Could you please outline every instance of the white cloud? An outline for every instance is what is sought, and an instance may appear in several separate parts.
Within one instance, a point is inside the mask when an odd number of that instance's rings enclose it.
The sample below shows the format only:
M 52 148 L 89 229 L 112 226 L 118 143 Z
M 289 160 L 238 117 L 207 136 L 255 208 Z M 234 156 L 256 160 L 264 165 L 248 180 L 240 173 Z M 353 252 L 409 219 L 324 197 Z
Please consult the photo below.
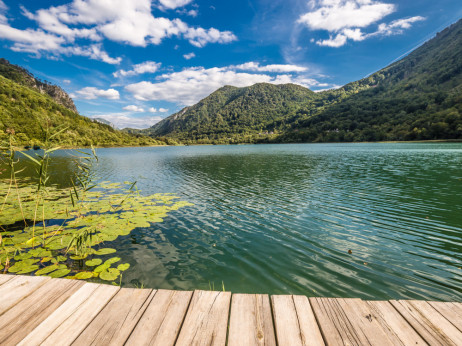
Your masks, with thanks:
M 187 16 L 188 15 L 192 17 L 197 17 L 198 13 L 198 11 L 196 10 L 190 10 L 187 12 Z
M 204 46 L 209 43 L 219 43 L 223 44 L 232 42 L 237 40 L 237 37 L 230 31 L 220 31 L 214 28 L 211 28 L 207 30 L 202 28 L 189 28 L 184 32 L 184 37 L 189 40 L 190 44 L 200 48 Z
M 182 7 L 192 2 L 194 0 L 159 0 L 159 4 L 160 3 L 162 7 L 169 9 L 174 9 L 180 7 Z
M 127 71 L 123 70 L 120 70 L 113 73 L 113 76 L 117 78 L 118 77 L 133 76 L 146 73 L 154 73 L 158 70 L 161 65 L 161 63 L 157 63 L 153 61 L 147 61 L 139 64 L 133 65 L 132 70 Z
M 321 46 L 338 47 L 345 45 L 349 40 L 356 41 L 360 41 L 374 36 L 398 34 L 411 27 L 411 23 L 425 19 L 419 16 L 406 19 L 395 20 L 389 24 L 383 23 L 379 24 L 377 31 L 367 33 L 363 32 L 364 29 L 381 20 L 390 14 L 396 11 L 396 6 L 392 4 L 382 2 L 378 0 L 312 0 L 310 3 L 310 11 L 300 16 L 298 23 L 302 24 L 312 30 L 324 30 L 329 32 L 329 38 L 316 40 L 316 44 Z
M 63 83 L 67 84 L 71 84 L 71 80 L 66 79 L 62 81 L 64 82 Z
M 23 8 L 23 13 L 31 19 L 35 20 L 42 30 L 64 37 L 70 41 L 76 38 L 86 38 L 94 41 L 101 40 L 103 36 L 110 40 L 136 46 L 146 46 L 150 44 L 160 44 L 163 39 L 173 36 L 184 37 L 197 46 L 203 46 L 208 43 L 227 43 L 237 38 L 229 31 L 222 32 L 214 28 L 207 29 L 191 27 L 179 19 L 171 19 L 153 16 L 152 11 L 151 0 L 74 0 L 69 4 L 38 10 L 34 15 Z M 191 0 L 160 0 L 160 4 L 168 9 L 183 6 Z M 84 27 L 76 28 L 71 26 L 84 25 Z
M 101 44 L 94 44 L 101 42 L 105 38 L 115 42 L 136 46 L 145 47 L 152 44 L 159 45 L 163 40 L 174 36 L 188 40 L 191 44 L 197 47 L 203 47 L 210 43 L 227 43 L 237 40 L 236 36 L 230 31 L 222 31 L 212 28 L 193 27 L 177 18 L 172 19 L 160 17 L 154 17 L 152 13 L 152 0 L 73 0 L 69 3 L 63 5 L 40 9 L 33 13 L 21 6 L 23 15 L 36 22 L 38 28 L 17 29 L 10 26 L 4 12 L 7 8 L 4 2 L 0 0 L 0 39 L 4 39 L 14 42 L 11 48 L 15 51 L 34 53 L 38 56 L 43 55 L 56 59 L 60 55 L 77 55 L 84 56 L 111 64 L 118 64 L 122 58 L 114 58 L 104 51 Z M 192 0 L 160 0 L 159 4 L 165 8 L 176 8 L 188 4 Z M 197 15 L 197 10 L 191 10 L 186 13 L 193 16 Z
M 123 111 L 124 110 L 132 112 L 144 112 L 146 111 L 142 108 L 135 105 L 128 105 L 130 106 L 123 107 Z
M 48 33 L 40 29 L 36 30 L 29 29 L 21 30 L 14 28 L 8 25 L 0 24 L 0 38 L 6 39 L 15 42 L 11 48 L 13 51 L 20 52 L 34 53 L 39 56 L 44 53 L 50 54 L 54 56 L 63 55 L 72 55 L 85 56 L 91 59 L 102 61 L 111 64 L 118 64 L 121 60 L 121 58 L 112 58 L 102 49 L 101 44 L 95 44 L 81 47 L 73 45 L 69 46 L 66 46 L 67 41 L 65 37 Z
M 168 109 L 164 108 L 159 108 L 159 110 L 158 111 L 162 113 L 164 113 L 168 112 Z
M 115 65 L 120 63 L 122 59 L 120 57 L 114 58 L 110 57 L 102 48 L 101 44 L 92 44 L 94 45 L 78 47 L 80 46 L 63 47 L 57 50 L 59 53 L 67 55 L 75 55 L 89 57 L 90 59 L 102 61 L 106 63 Z
M 395 11 L 395 6 L 392 4 L 388 4 L 373 0 L 320 0 L 316 9 L 301 16 L 298 21 L 303 24 L 307 25 L 310 29 L 317 30 L 338 31 L 347 28 L 364 28 L 380 20 Z
M 412 23 L 425 20 L 427 18 L 420 16 L 416 16 L 409 18 L 405 19 L 401 19 L 393 21 L 389 24 L 387 24 L 383 23 L 379 25 L 377 32 L 370 34 L 371 35 L 387 35 L 401 34 L 403 31 L 403 29 L 408 29 L 412 27 Z
M 148 128 L 152 126 L 163 119 L 159 116 L 143 116 L 141 117 L 132 115 L 125 113 L 116 113 L 114 114 L 100 114 L 90 116 L 93 118 L 102 118 L 114 124 L 117 128 L 121 129 L 129 127 L 130 128 L 143 129 Z
M 177 13 L 181 15 L 187 15 L 193 17 L 197 17 L 198 13 L 198 11 L 194 9 L 189 10 L 183 9 L 179 10 L 176 10 L 176 14 Z
M 148 111 L 151 113 L 157 113 L 158 111 L 156 108 L 152 107 L 150 107 Z
M 184 54 L 183 57 L 187 60 L 189 60 L 195 57 L 196 56 L 195 53 L 191 52 L 192 53 Z
M 71 95 L 71 97 L 74 97 L 87 100 L 91 100 L 99 98 L 104 98 L 112 100 L 117 100 L 121 97 L 118 91 L 114 89 L 103 90 L 95 88 L 96 87 L 87 87 L 82 89 L 75 92 L 75 95 Z
M 248 62 L 243 64 L 232 66 L 230 67 L 239 70 L 251 71 L 266 72 L 277 72 L 281 73 L 296 72 L 304 72 L 308 70 L 306 67 L 296 65 L 284 64 L 274 64 L 262 66 L 257 62 Z
M 7 13 L 8 8 L 4 3 L 2 0 L 0 0 L 0 24 L 5 24 L 9 21 L 8 20 L 5 15 L 6 11 Z
M 318 40 L 316 43 L 321 46 L 323 46 L 336 47 L 334 48 L 340 47 L 346 44 L 348 38 L 354 41 L 361 41 L 368 37 L 368 35 L 364 36 L 360 29 L 356 28 L 358 29 L 351 30 L 353 29 L 345 29 L 334 37 L 331 35 L 329 39 L 323 40 Z
M 235 72 L 236 66 L 229 66 L 220 68 L 216 67 L 207 69 L 203 67 L 196 67 L 185 69 L 183 71 L 164 74 L 158 77 L 158 82 L 154 83 L 145 81 L 138 83 L 127 85 L 126 90 L 133 94 L 136 99 L 143 101 L 147 101 L 162 100 L 176 103 L 182 105 L 192 105 L 224 85 L 232 85 L 238 87 L 243 87 L 263 82 L 276 84 L 291 83 L 299 84 L 307 87 L 319 85 L 316 80 L 300 76 L 290 74 L 274 75 L 259 73 L 253 73 Z

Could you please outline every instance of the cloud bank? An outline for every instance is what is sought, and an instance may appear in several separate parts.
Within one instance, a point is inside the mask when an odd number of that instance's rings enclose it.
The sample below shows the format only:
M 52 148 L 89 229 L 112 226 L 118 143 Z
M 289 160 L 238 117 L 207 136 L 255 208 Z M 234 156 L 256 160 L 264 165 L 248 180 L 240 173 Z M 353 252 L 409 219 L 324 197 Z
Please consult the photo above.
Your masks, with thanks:
M 149 45 L 157 45 L 167 38 L 175 37 L 187 40 L 192 45 L 201 48 L 210 43 L 226 44 L 237 40 L 236 36 L 230 31 L 221 31 L 215 28 L 206 28 L 191 26 L 177 18 L 171 19 L 163 17 L 155 17 L 152 13 L 152 7 L 151 0 L 74 0 L 67 4 L 37 10 L 34 14 L 22 6 L 22 14 L 37 24 L 37 28 L 19 29 L 10 26 L 5 15 L 7 8 L 4 3 L 0 0 L 0 38 L 14 42 L 11 48 L 15 51 L 33 53 L 38 56 L 45 55 L 55 56 L 64 55 L 77 55 L 84 56 L 111 64 L 117 64 L 121 62 L 121 57 L 111 57 L 103 50 L 102 41 L 108 40 L 122 44 L 140 47 L 145 47 Z M 187 5 L 191 0 L 160 0 L 159 4 L 168 10 Z
M 424 17 L 418 16 L 396 20 L 390 23 L 380 23 L 375 31 L 365 33 L 365 29 L 378 22 L 387 16 L 395 12 L 397 8 L 394 4 L 385 3 L 375 0 L 314 0 L 309 3 L 310 11 L 300 16 L 298 22 L 313 31 L 320 30 L 329 32 L 329 38 L 317 40 L 316 44 L 320 46 L 337 47 L 344 46 L 349 40 L 354 41 L 362 41 L 368 38 L 376 36 L 386 36 L 404 33 L 403 30 L 411 28 L 412 24 L 426 19 Z

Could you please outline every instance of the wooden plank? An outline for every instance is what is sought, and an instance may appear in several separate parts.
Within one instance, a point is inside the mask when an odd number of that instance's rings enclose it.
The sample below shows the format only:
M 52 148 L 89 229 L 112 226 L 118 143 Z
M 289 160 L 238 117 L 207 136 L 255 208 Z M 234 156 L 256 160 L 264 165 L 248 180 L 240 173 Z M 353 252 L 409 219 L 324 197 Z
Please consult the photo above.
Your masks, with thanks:
M 9 309 L 15 305 L 20 301 L 36 290 L 50 279 L 49 277 L 18 276 L 14 276 L 14 278 L 10 279 L 0 286 L 0 315 L 4 313 Z
M 400 345 L 400 339 L 393 334 L 390 335 L 383 329 L 369 305 L 360 299 L 344 299 L 340 298 L 336 299 L 350 321 L 356 330 L 360 330 L 362 334 L 366 337 L 366 344 L 373 345 Z
M 269 299 L 268 295 L 252 294 L 235 294 L 232 296 L 228 344 L 229 346 L 252 345 L 276 345 L 275 334 Z
M 167 345 L 174 345 L 178 335 L 181 326 L 185 317 L 192 295 L 192 291 L 182 291 L 158 290 L 137 325 L 126 344 L 129 345 Z
M 420 336 L 396 310 L 388 301 L 368 301 L 367 303 L 371 308 L 373 312 L 373 316 L 375 317 L 382 327 L 391 337 L 395 342 L 396 345 L 425 345 L 424 341 Z M 392 338 L 394 334 L 395 338 Z
M 426 302 L 408 301 L 398 301 L 392 300 L 390 302 L 395 308 L 420 335 L 429 345 L 458 345 L 462 344 L 462 334 L 448 321 L 435 310 Z
M 324 345 L 324 341 L 318 326 L 310 304 L 307 297 L 286 295 L 280 295 L 271 297 L 277 340 L 279 345 Z
M 0 345 L 15 345 L 24 338 L 68 298 L 84 284 L 83 282 L 64 279 L 56 279 L 48 281 L 31 294 L 0 316 Z
M 118 291 L 119 287 L 108 285 L 102 285 L 86 283 L 39 325 L 25 338 L 18 344 L 27 346 L 36 345 L 67 345 L 72 343 L 91 321 L 104 307 L 107 303 Z
M 368 345 L 368 339 L 360 329 L 356 328 L 336 299 L 330 298 L 309 298 L 312 307 L 317 321 L 326 344 L 331 345 Z
M 462 309 L 459 309 L 455 304 L 448 302 L 437 302 L 429 301 L 428 303 L 443 316 L 453 324 L 460 331 L 462 331 Z
M 296 309 L 300 327 L 301 333 L 306 345 L 323 345 L 325 344 L 323 339 L 311 306 L 310 302 L 306 296 L 298 296 L 294 295 L 293 298 Z
M 0 274 L 0 286 L 4 283 L 8 281 L 14 277 L 13 275 L 5 274 Z
M 195 291 L 192 298 L 188 311 L 177 341 L 177 345 L 224 345 L 226 341 L 226 337 L 231 293 L 227 292 L 199 291 Z
M 127 340 L 152 299 L 156 291 L 148 289 L 142 289 L 122 288 L 80 335 L 72 345 L 123 345 Z

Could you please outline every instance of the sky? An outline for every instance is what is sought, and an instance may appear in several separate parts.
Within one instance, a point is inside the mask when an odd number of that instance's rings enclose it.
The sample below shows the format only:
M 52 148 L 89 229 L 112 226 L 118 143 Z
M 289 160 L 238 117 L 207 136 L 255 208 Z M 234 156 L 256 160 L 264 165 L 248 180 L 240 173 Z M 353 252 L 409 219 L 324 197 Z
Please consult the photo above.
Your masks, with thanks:
M 295 83 L 316 91 L 338 87 L 366 76 L 398 60 L 445 28 L 462 17 L 462 4 L 460 0 L 235 0 L 46 0 L 0 0 L 0 56 L 31 71 L 36 77 L 60 86 L 72 96 L 80 114 L 94 118 L 104 118 L 119 127 L 146 128 L 187 106 L 192 105 L 224 85 L 242 87 L 262 82 L 279 84 Z

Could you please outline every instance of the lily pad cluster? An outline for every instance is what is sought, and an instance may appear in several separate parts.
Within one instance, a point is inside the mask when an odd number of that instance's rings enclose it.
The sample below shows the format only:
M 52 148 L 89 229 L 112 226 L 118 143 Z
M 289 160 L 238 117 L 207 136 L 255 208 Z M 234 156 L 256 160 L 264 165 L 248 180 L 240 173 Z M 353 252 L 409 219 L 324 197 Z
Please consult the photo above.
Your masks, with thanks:
M 76 202 L 71 200 L 71 190 L 54 187 L 47 188 L 46 194 L 38 200 L 32 185 L 23 182 L 17 186 L 11 186 L 9 182 L 0 180 L 0 196 L 6 196 L 0 205 L 0 271 L 5 272 L 23 274 L 44 275 L 57 278 L 64 277 L 73 279 L 114 281 L 131 266 L 127 263 L 121 263 L 120 257 L 112 257 L 118 250 L 108 247 L 107 243 L 115 240 L 120 236 L 128 235 L 137 228 L 150 227 L 152 223 L 162 222 L 169 212 L 192 205 L 170 194 L 156 194 L 145 196 L 128 188 L 129 182 L 123 184 L 104 182 L 90 191 L 86 191 L 84 198 Z

